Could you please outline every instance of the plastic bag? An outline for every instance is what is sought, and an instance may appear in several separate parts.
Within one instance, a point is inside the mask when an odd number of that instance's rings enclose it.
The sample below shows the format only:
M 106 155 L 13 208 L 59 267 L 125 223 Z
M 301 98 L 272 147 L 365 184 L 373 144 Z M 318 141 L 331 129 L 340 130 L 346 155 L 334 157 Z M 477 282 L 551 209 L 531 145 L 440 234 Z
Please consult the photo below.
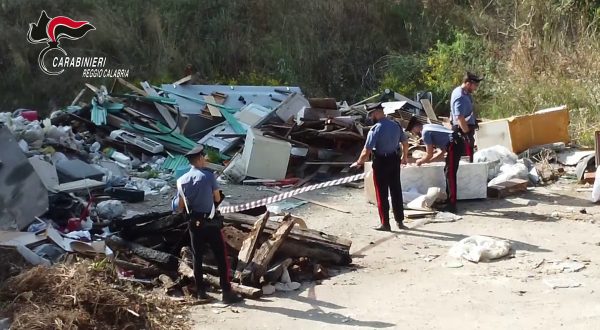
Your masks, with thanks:
M 484 236 L 475 235 L 477 236 L 471 236 L 464 239 L 455 244 L 449 251 L 449 255 L 456 258 L 463 258 L 471 262 L 487 261 L 503 257 L 509 254 L 511 247 L 510 243 L 507 241 Z
M 119 218 L 125 214 L 125 209 L 121 201 L 115 200 L 110 200 L 99 203 L 95 209 L 97 210 L 99 216 L 103 218 L 111 220 L 112 219 Z
M 503 182 L 516 178 L 525 180 L 529 180 L 529 171 L 526 166 L 522 163 L 519 162 L 515 164 L 506 164 L 501 166 L 500 170 L 500 174 L 493 179 L 487 185 L 490 186 Z
M 501 167 L 506 164 L 516 164 L 518 159 L 517 155 L 513 153 L 505 147 L 497 145 L 497 146 L 492 147 L 480 150 L 475 153 L 472 160 L 476 163 L 482 163 L 486 162 L 489 163 L 488 168 L 488 180 L 491 180 L 497 176 L 501 171 Z
M 592 194 L 591 198 L 592 202 L 596 203 L 600 201 L 600 179 L 596 179 L 593 187 Z M 599 165 L 596 171 L 596 178 L 600 178 L 600 167 Z

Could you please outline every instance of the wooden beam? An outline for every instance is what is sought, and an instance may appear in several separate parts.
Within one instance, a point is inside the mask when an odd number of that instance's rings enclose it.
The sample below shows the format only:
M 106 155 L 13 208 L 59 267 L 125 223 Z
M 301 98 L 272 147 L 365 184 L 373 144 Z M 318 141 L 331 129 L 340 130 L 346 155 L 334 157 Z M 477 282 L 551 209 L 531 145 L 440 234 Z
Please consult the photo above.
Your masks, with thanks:
M 279 249 L 283 257 L 307 257 L 324 263 L 328 263 L 338 265 L 348 265 L 351 261 L 349 251 L 352 244 L 351 240 L 335 236 L 319 231 L 294 227 L 288 237 Z M 236 213 L 224 214 L 226 224 L 230 224 L 238 227 L 245 231 L 250 231 L 258 218 L 252 216 Z M 279 225 L 279 222 L 267 221 L 266 227 L 262 236 L 264 237 L 275 232 Z
M 181 85 L 186 83 L 192 80 L 192 75 L 187 75 L 189 76 L 184 77 L 173 83 L 173 85 Z
M 86 89 L 84 87 L 77 95 L 73 101 L 72 100 L 71 106 L 75 106 L 83 95 L 85 93 Z
M 257 251 L 250 264 L 245 269 L 251 271 L 251 275 L 250 279 L 251 283 L 258 284 L 262 276 L 267 272 L 269 264 L 277 251 L 291 231 L 295 223 L 289 214 L 284 217 L 284 218 L 280 225 L 270 239 L 263 243 Z
M 148 94 L 143 90 L 132 84 L 121 78 L 117 78 L 117 81 L 122 85 L 141 95 L 142 96 L 147 96 Z
M 260 237 L 266 226 L 269 216 L 269 212 L 266 212 L 255 222 L 251 231 L 247 237 L 244 241 L 238 255 L 238 263 L 235 274 L 235 278 L 241 279 L 243 271 L 251 261 L 253 258 L 256 250 L 258 246 L 258 241 Z
M 222 115 L 219 109 L 213 105 L 212 104 L 218 104 L 217 103 L 217 102 L 213 96 L 208 96 L 204 96 L 204 100 L 208 102 L 206 105 L 212 117 L 222 117 Z M 211 104 L 208 103 L 213 103 Z

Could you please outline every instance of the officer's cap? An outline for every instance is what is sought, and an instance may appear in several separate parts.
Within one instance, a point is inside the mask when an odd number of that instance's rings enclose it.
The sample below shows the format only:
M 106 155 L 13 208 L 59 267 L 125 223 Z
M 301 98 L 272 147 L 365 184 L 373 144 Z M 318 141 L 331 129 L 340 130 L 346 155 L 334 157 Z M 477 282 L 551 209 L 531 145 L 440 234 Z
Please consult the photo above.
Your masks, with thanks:
M 204 149 L 202 145 L 198 145 L 187 153 L 184 155 L 188 158 L 192 158 L 197 155 L 204 155 Z
M 408 124 L 405 131 L 408 132 L 412 130 L 415 126 L 421 124 L 421 123 L 417 117 L 418 116 L 412 116 L 408 123 Z
M 365 110 L 367 110 L 367 116 L 369 116 L 376 111 L 381 110 L 383 110 L 383 107 L 381 102 L 377 102 L 379 103 L 372 103 L 368 104 L 365 106 Z
M 464 76 L 463 78 L 463 82 L 466 82 L 479 83 L 485 79 L 471 72 L 469 72 L 467 71 Z

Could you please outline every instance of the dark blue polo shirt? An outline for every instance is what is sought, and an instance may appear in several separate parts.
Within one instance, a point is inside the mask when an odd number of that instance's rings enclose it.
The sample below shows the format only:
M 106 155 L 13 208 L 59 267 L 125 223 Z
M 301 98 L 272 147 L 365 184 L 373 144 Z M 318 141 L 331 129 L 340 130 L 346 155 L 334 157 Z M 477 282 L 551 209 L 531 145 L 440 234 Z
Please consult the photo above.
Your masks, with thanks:
M 424 124 L 423 128 L 421 133 L 423 141 L 425 145 L 432 145 L 438 148 L 445 150 L 448 144 L 452 141 L 452 137 L 453 131 L 447 128 L 440 125 L 434 124 Z
M 369 132 L 365 144 L 365 148 L 372 151 L 375 150 L 375 154 L 389 154 L 398 151 L 400 142 L 406 141 L 407 138 L 400 126 L 394 121 L 387 118 L 382 118 L 379 122 L 374 125 Z
M 467 121 L 467 125 L 476 125 L 476 117 L 473 112 L 473 100 L 471 95 L 465 92 L 461 86 L 459 86 L 452 91 L 451 98 L 451 109 L 452 121 L 453 125 L 458 125 L 458 116 L 462 115 Z
M 177 181 L 182 186 L 183 193 L 186 197 L 190 211 L 201 213 L 210 213 L 212 210 L 214 202 L 214 191 L 219 190 L 219 186 L 213 173 L 206 169 L 199 169 L 192 167 L 188 172 L 180 177 Z M 178 193 L 177 196 L 173 201 L 173 205 L 178 205 Z

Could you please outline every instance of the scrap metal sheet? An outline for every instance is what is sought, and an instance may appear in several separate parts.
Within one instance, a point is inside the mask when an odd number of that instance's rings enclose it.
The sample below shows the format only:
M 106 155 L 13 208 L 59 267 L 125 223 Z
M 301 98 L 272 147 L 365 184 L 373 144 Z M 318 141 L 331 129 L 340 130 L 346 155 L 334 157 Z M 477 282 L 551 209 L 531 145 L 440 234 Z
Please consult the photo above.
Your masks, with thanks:
M 19 147 L 15 138 L 8 128 L 0 126 L 0 230 L 19 230 L 23 229 L 34 220 L 36 216 L 42 216 L 48 209 L 48 193 L 45 187 L 25 155 Z

